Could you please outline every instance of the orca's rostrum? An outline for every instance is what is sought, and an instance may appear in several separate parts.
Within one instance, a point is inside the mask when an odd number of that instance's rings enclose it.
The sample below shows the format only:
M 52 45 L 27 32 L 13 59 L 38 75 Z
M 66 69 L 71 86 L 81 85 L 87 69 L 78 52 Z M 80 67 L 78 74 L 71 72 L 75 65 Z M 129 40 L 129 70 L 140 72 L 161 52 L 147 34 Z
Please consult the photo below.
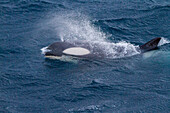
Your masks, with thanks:
M 104 58 L 106 56 L 103 50 L 99 47 L 94 47 L 92 48 L 90 43 L 86 42 L 76 42 L 72 43 L 66 42 L 56 42 L 54 43 L 53 43 L 47 47 L 46 48 L 47 51 L 44 54 L 46 58 L 59 58 L 63 56 L 71 56 L 81 58 L 89 58 L 93 59 L 98 58 Z M 153 50 L 158 48 L 158 45 L 161 39 L 162 38 L 155 38 L 151 40 L 143 45 L 139 46 L 139 48 L 142 53 L 144 52 Z M 99 44 L 98 46 L 100 46 Z

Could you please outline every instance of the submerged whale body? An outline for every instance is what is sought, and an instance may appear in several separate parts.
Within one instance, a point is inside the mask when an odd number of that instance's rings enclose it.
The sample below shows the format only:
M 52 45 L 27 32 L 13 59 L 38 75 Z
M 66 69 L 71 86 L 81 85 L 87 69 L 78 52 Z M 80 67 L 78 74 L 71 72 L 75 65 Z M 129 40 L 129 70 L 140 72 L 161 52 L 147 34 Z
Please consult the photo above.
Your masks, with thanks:
M 106 55 L 104 51 L 103 51 L 101 47 L 100 49 L 100 44 L 95 45 L 95 47 L 92 47 L 91 43 L 85 42 L 76 42 L 72 43 L 66 42 L 57 42 L 53 43 L 46 48 L 47 50 L 49 50 L 44 53 L 45 57 L 50 58 L 54 57 L 71 56 L 81 58 L 89 58 L 93 59 L 98 58 L 104 58 Z M 160 42 L 161 38 L 155 38 L 151 40 L 143 45 L 139 46 L 139 50 L 142 52 L 150 51 L 158 48 L 158 43 Z M 118 53 L 122 51 L 121 49 L 117 49 Z

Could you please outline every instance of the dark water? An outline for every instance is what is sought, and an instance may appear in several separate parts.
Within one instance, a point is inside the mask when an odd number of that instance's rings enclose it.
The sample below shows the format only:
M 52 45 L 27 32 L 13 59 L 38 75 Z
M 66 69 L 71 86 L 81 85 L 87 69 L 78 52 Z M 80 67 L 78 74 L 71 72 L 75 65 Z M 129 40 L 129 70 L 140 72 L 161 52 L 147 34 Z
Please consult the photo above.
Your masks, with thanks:
M 170 39 L 170 0 L 79 0 L 1 0 L 0 3 L 0 112 L 23 113 L 60 113 L 71 112 L 75 113 L 86 112 L 97 113 L 101 112 L 118 113 L 152 113 L 168 113 L 170 110 L 170 44 L 168 44 Z M 68 41 L 79 40 L 97 41 L 106 52 L 106 54 L 111 54 L 111 57 L 100 60 L 80 60 L 76 62 L 69 62 L 45 59 L 41 53 L 40 49 L 56 41 L 62 41 L 64 40 Z M 134 51 L 134 48 L 156 37 L 164 37 L 158 50 L 142 54 Z M 119 56 L 115 56 L 115 52 L 112 46 L 121 47 L 125 49 Z M 130 55 L 126 56 L 127 50 L 133 50 Z

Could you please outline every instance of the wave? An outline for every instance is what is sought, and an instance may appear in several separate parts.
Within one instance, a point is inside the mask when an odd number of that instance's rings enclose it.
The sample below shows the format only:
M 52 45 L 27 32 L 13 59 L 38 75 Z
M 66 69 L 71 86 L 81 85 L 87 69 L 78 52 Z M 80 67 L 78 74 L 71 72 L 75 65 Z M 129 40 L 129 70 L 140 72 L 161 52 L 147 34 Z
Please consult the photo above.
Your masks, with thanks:
M 42 48 L 41 47 L 41 52 L 44 56 L 45 54 L 46 53 L 50 51 L 48 48 L 47 50 L 48 46 L 47 46 Z
M 63 2 L 56 2 L 58 3 L 54 2 L 45 0 L 38 1 L 34 0 L 36 1 L 24 0 L 20 0 L 16 1 L 17 0 L 13 1 L 6 1 L 4 2 L 0 1 L 0 8 L 3 8 L 3 10 L 11 11 L 11 10 L 16 13 L 16 12 L 20 13 L 24 12 L 28 13 L 26 12 L 33 12 L 33 11 L 37 12 L 48 11 L 54 8 L 62 9 L 66 9 L 65 5 L 63 4 L 61 3 Z

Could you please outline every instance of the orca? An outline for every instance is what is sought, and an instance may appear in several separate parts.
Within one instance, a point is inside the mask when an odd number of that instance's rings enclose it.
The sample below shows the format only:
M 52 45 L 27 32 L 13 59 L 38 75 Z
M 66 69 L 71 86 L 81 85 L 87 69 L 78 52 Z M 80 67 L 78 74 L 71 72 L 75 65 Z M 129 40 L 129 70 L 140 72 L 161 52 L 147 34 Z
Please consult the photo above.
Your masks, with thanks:
M 47 47 L 45 48 L 49 51 L 46 51 L 44 54 L 46 58 L 59 58 L 63 56 L 69 56 L 81 58 L 89 58 L 94 59 L 99 58 L 103 58 L 105 57 L 105 53 L 100 49 L 102 48 L 94 47 L 92 48 L 90 43 L 86 42 L 76 42 L 72 43 L 66 42 L 56 42 L 54 43 L 53 43 Z M 162 38 L 155 38 L 151 40 L 143 45 L 139 46 L 141 53 L 153 50 L 158 49 L 158 45 L 161 39 Z

